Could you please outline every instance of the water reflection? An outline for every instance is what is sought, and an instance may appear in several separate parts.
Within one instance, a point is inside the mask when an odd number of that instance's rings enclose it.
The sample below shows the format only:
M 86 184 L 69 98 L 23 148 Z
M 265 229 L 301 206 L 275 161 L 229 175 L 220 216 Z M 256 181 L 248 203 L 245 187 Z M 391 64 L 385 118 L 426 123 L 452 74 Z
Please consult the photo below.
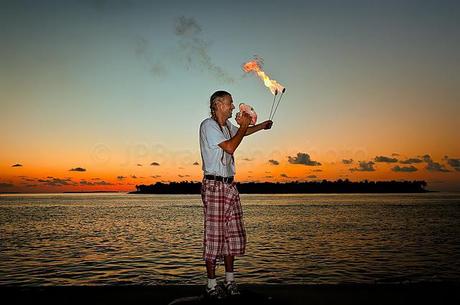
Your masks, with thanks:
M 259 283 L 315 283 L 372 282 L 376 279 L 401 276 L 410 277 L 413 281 L 433 278 L 458 280 L 460 276 L 460 200 L 459 194 L 373 195 L 322 195 L 242 195 L 248 238 L 247 256 L 237 260 L 236 266 L 242 282 Z M 56 194 L 54 195 L 0 196 L 0 229 L 2 250 L 0 254 L 0 284 L 47 285 L 86 285 L 188 283 L 203 284 L 204 270 L 201 256 L 202 228 L 202 210 L 200 197 L 195 195 L 176 196 L 109 194 Z

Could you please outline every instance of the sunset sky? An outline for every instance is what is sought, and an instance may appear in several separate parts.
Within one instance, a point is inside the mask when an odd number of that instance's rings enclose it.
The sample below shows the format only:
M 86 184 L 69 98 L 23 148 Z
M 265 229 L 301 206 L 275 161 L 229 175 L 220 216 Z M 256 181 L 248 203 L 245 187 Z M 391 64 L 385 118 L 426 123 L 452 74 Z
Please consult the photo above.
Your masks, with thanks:
M 257 55 L 263 58 L 265 73 L 288 88 L 275 116 L 273 128 L 245 138 L 235 154 L 237 181 L 305 181 L 347 179 L 353 180 L 425 180 L 431 190 L 460 191 L 460 1 L 161 1 L 2 1 L 0 7 L 0 192 L 50 192 L 100 190 L 134 191 L 136 184 L 150 184 L 159 181 L 201 181 L 202 175 L 198 131 L 201 121 L 209 116 L 209 95 L 220 89 L 231 92 L 236 105 L 242 102 L 252 105 L 259 115 L 259 122 L 268 119 L 273 95 L 254 74 L 244 74 L 241 65 Z

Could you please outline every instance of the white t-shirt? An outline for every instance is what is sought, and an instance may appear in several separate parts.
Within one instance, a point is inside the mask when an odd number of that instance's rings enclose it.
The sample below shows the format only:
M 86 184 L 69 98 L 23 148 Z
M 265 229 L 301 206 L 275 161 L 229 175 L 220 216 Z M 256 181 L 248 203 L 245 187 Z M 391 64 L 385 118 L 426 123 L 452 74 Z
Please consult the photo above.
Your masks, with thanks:
M 231 134 L 229 134 L 226 126 L 222 126 L 222 131 L 215 119 L 207 118 L 200 125 L 200 146 L 202 161 L 202 168 L 205 175 L 214 175 L 226 177 L 235 176 L 235 165 L 232 156 L 224 151 L 218 144 L 230 139 L 235 136 L 239 128 L 234 125 L 227 119 L 226 123 L 230 130 Z

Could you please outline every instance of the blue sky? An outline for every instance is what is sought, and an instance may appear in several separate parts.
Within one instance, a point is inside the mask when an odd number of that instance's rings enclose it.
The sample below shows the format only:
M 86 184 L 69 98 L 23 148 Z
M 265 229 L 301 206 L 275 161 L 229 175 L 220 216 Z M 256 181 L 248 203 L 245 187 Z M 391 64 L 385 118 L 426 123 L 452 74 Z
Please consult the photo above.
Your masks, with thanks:
M 198 125 L 209 113 L 208 99 L 214 90 L 223 89 L 231 92 L 236 103 L 243 102 L 251 104 L 259 114 L 260 121 L 268 117 L 272 99 L 270 93 L 254 75 L 243 75 L 241 64 L 256 55 L 263 57 L 265 71 L 288 89 L 277 112 L 273 131 L 248 137 L 239 150 L 239 157 L 265 160 L 274 155 L 285 158 L 300 152 L 308 153 L 315 159 L 333 163 L 345 158 L 369 160 L 379 154 L 397 153 L 409 157 L 427 154 L 438 160 L 446 156 L 460 158 L 460 146 L 457 141 L 460 77 L 460 3 L 453 1 L 253 1 L 249 3 L 230 1 L 170 1 L 157 3 L 148 1 L 0 1 L 0 79 L 1 127 L 9 131 L 0 136 L 0 141 L 8 148 L 2 152 L 3 163 L 24 162 L 50 168 L 78 163 L 95 168 L 110 166 L 114 172 L 125 163 L 136 164 L 155 157 L 159 150 L 187 161 L 171 162 L 171 157 L 163 156 L 163 161 L 171 166 L 199 159 Z M 104 145 L 113 157 L 110 164 L 98 164 L 91 155 L 97 145 Z M 137 156 L 124 161 L 129 151 L 136 151 Z M 187 29 L 183 34 L 176 32 L 181 23 Z M 145 155 L 139 149 L 140 145 L 148 149 Z M 326 178 L 338 177 L 336 171 Z M 448 180 L 458 181 L 452 174 Z M 194 169 L 192 176 L 201 174 Z

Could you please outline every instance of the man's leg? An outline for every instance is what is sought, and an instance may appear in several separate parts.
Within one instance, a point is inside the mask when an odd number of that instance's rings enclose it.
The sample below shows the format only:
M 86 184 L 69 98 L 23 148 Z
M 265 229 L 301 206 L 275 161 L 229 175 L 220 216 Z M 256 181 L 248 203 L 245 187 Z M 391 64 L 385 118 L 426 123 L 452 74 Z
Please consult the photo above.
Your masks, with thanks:
M 230 255 L 224 257 L 225 265 L 225 282 L 228 283 L 233 282 L 235 281 L 234 276 L 234 256 L 230 256 Z
M 214 262 L 210 260 L 206 260 L 206 267 L 208 279 L 215 279 L 215 272 L 216 266 L 215 262 Z
M 234 256 L 230 256 L 224 256 L 225 266 L 225 271 L 228 272 L 234 272 Z

